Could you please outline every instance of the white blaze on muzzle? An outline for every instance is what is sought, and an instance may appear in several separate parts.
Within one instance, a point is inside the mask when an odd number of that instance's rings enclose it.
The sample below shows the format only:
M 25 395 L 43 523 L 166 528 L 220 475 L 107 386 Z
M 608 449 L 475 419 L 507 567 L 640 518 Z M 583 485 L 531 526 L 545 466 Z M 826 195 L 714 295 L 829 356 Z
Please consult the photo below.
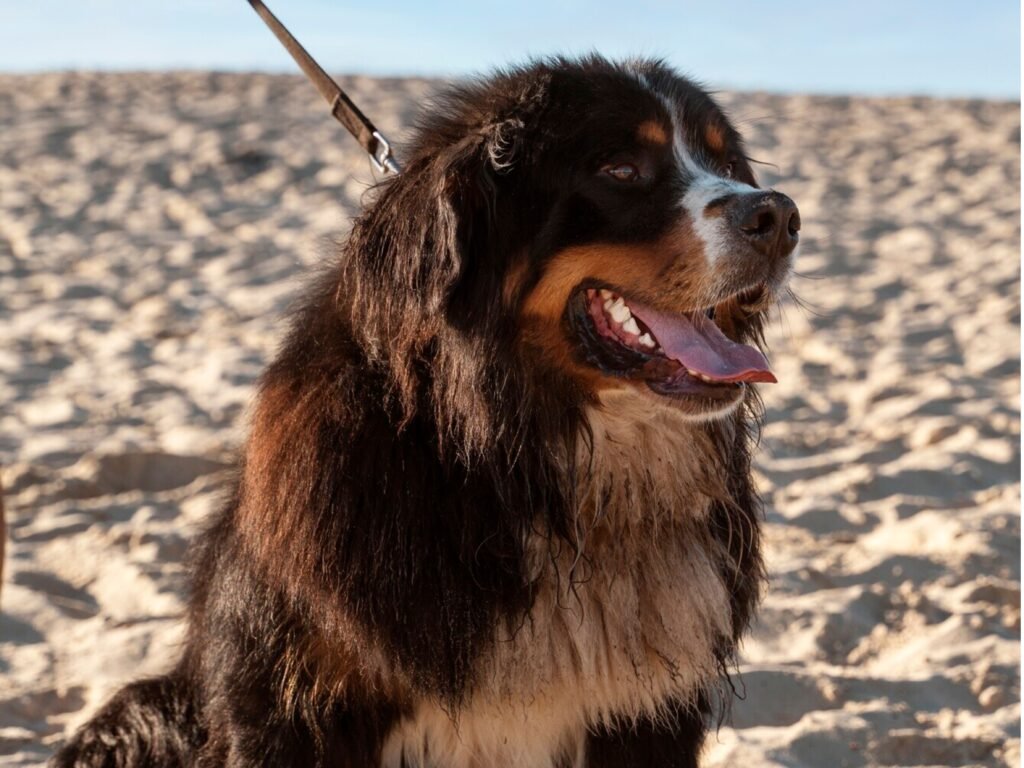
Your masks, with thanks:
M 701 240 L 704 246 L 703 250 L 709 267 L 714 267 L 717 261 L 730 251 L 729 243 L 732 225 L 728 217 L 720 211 L 710 215 L 707 209 L 710 203 L 724 197 L 760 193 L 758 189 L 742 182 L 715 175 L 701 168 L 691 179 L 682 200 L 682 206 L 689 216 L 696 234 Z

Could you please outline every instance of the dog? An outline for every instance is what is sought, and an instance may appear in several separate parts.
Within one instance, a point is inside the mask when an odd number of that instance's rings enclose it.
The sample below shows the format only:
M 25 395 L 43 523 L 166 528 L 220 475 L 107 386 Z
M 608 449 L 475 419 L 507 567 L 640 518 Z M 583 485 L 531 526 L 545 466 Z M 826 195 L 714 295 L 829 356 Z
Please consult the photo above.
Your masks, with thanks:
M 281 351 L 261 379 L 231 497 L 195 545 L 187 638 L 181 660 L 170 674 L 129 684 L 76 733 L 52 761 L 54 766 L 316 766 L 407 768 L 697 766 L 704 736 L 730 699 L 729 672 L 764 585 L 759 500 L 751 478 L 751 456 L 761 420 L 756 384 L 775 380 L 760 348 L 765 314 L 785 289 L 799 236 L 799 212 L 788 196 L 758 187 L 740 135 L 710 94 L 660 61 L 611 62 L 597 56 L 540 60 L 449 89 L 419 122 L 402 174 L 379 184 L 334 261 L 314 283 L 295 314 Z

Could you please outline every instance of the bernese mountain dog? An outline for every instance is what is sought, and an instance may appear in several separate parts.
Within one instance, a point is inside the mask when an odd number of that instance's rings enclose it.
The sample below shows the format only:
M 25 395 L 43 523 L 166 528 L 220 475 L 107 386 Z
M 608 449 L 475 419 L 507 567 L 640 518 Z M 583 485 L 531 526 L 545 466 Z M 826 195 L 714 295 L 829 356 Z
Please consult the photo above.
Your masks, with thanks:
M 740 136 L 710 94 L 657 60 L 616 63 L 595 57 L 543 60 L 452 88 L 421 119 L 401 174 L 380 184 L 332 263 L 308 291 L 278 355 L 261 380 L 231 497 L 196 543 L 186 646 L 173 672 L 127 685 L 57 753 L 54 766 L 337 766 L 341 768 L 543 768 L 697 766 L 703 738 L 732 694 L 728 673 L 763 586 L 759 501 L 750 473 L 760 414 L 755 384 L 775 380 L 759 347 L 763 319 L 787 281 L 800 227 L 799 211 L 786 195 L 758 187 Z

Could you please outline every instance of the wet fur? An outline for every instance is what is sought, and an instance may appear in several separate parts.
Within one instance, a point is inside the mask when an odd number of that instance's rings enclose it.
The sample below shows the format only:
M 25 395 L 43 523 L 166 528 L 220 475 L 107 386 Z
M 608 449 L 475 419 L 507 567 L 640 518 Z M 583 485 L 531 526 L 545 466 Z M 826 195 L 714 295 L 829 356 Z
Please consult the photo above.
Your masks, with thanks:
M 720 116 L 706 95 L 657 62 L 617 66 L 595 59 L 543 62 L 454 90 L 425 118 L 400 176 L 381 185 L 332 265 L 309 291 L 279 354 L 261 379 L 250 433 L 231 498 L 196 544 L 188 639 L 182 661 L 168 676 L 126 687 L 54 757 L 54 766 L 526 766 L 694 766 L 714 708 L 727 702 L 724 674 L 748 623 L 762 582 L 758 501 L 750 480 L 750 454 L 757 421 L 755 394 L 724 419 L 702 423 L 684 418 L 628 384 L 590 388 L 527 332 L 521 307 L 568 235 L 549 220 L 572 212 L 555 194 L 558 170 L 535 191 L 555 148 L 558 125 L 573 118 L 571 106 L 551 114 L 571 93 L 597 96 L 636 85 L 636 74 L 670 85 L 717 122 Z M 735 332 L 749 341 L 760 332 L 756 317 Z

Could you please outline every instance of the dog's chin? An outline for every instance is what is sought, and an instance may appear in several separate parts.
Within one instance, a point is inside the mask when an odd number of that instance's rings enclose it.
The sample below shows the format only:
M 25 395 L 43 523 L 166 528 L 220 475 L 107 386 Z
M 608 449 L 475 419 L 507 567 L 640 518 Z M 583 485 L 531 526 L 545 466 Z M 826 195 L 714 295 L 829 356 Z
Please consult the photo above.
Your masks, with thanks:
M 645 397 L 663 405 L 668 403 L 696 421 L 720 419 L 732 413 L 746 397 L 750 383 L 776 381 L 760 351 L 728 336 L 735 326 L 731 313 L 737 311 L 760 312 L 770 300 L 770 291 L 762 284 L 731 295 L 712 306 L 681 312 L 669 312 L 644 304 L 621 289 L 606 283 L 587 280 L 571 293 L 565 312 L 566 328 L 578 360 L 618 383 L 635 389 Z

